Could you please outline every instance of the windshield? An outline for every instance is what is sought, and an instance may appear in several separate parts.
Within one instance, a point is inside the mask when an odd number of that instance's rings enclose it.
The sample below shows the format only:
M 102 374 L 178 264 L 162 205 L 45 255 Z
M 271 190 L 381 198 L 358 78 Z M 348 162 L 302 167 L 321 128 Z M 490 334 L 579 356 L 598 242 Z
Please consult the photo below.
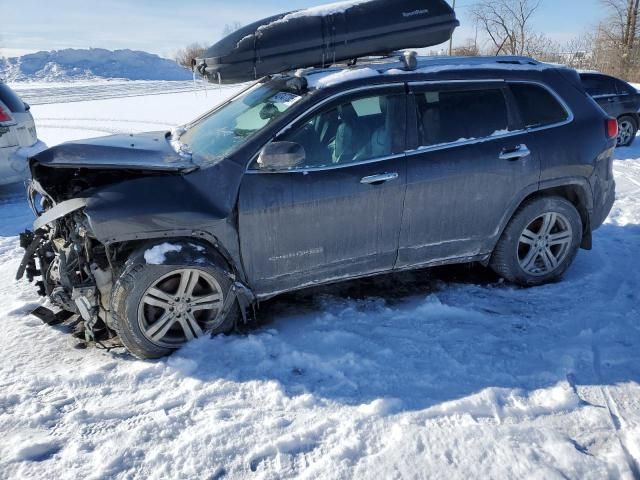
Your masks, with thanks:
M 173 139 L 179 152 L 190 154 L 196 163 L 216 163 L 234 151 L 250 137 L 260 131 L 277 118 L 303 97 L 299 95 L 288 91 L 284 82 L 272 82 L 264 84 L 257 84 L 222 107 L 208 114 L 175 134 Z

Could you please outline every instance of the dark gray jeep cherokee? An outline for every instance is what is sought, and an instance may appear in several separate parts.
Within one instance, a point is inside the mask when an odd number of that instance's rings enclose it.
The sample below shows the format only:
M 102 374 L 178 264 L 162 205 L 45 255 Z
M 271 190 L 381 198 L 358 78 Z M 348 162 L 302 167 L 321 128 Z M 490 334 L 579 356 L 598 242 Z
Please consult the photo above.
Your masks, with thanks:
M 172 132 L 110 137 L 62 144 L 32 158 L 29 197 L 37 217 L 33 230 L 21 236 L 26 253 L 19 274 L 37 282 L 41 294 L 63 311 L 82 316 L 88 338 L 117 336 L 133 355 L 148 358 L 164 356 L 196 336 L 229 331 L 256 301 L 287 291 L 381 273 L 463 262 L 482 262 L 516 285 L 535 286 L 556 280 L 569 268 L 579 248 L 591 249 L 592 232 L 602 224 L 613 204 L 615 187 L 612 171 L 612 154 L 616 144 L 617 124 L 588 96 L 576 71 L 521 58 L 502 57 L 465 59 L 419 59 L 416 66 L 388 60 L 358 66 L 308 70 L 263 79 L 199 119 Z

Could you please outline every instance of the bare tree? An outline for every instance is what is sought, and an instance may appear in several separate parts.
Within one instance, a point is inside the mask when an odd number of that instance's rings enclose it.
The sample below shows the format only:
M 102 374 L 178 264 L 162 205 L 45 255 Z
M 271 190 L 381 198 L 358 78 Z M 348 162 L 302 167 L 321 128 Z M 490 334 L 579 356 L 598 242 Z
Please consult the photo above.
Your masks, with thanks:
M 608 60 L 612 73 L 627 77 L 633 76 L 637 78 L 640 67 L 640 24 L 637 19 L 640 9 L 640 0 L 600 0 L 608 13 L 608 18 L 600 27 L 598 32 L 596 48 L 601 56 L 606 57 L 611 56 Z
M 501 54 L 522 55 L 534 55 L 543 48 L 546 39 L 541 35 L 533 32 L 530 25 L 533 17 L 540 7 L 543 0 L 479 0 L 471 7 L 470 12 L 479 29 L 489 38 L 492 52 L 497 55 Z
M 452 55 L 457 56 L 463 56 L 467 57 L 472 56 L 476 56 L 480 55 L 480 51 L 476 42 L 474 39 L 467 39 L 465 43 L 459 46 L 452 49 Z
M 193 43 L 182 49 L 178 50 L 174 56 L 174 58 L 177 63 L 185 68 L 190 69 L 192 68 L 192 60 L 197 58 L 201 58 L 207 49 L 206 45 L 201 43 Z
M 222 36 L 225 37 L 238 30 L 243 26 L 240 22 L 236 21 L 233 22 L 225 25 L 223 29 Z

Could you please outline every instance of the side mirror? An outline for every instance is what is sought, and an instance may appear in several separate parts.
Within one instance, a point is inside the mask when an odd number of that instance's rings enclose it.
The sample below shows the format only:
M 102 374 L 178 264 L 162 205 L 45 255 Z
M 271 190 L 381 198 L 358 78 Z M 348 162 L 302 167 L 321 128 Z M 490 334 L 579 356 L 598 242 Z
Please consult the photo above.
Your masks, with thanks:
M 257 161 L 258 165 L 261 170 L 285 170 L 302 165 L 306 159 L 306 153 L 304 147 L 299 144 L 291 142 L 273 142 L 265 146 L 261 152 Z
M 25 111 L 30 111 L 31 107 L 28 103 L 24 102 L 23 101 L 24 105 Z

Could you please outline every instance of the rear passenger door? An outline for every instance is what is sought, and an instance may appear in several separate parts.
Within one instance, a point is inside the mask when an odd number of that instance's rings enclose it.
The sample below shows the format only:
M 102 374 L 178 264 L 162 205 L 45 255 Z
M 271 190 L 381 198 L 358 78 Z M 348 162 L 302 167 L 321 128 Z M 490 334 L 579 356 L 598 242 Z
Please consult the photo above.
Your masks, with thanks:
M 427 264 L 448 263 L 454 259 L 475 260 L 491 252 L 510 208 L 524 191 L 536 191 L 540 173 L 540 158 L 529 147 L 529 136 L 522 128 L 519 118 L 509 104 L 510 92 L 506 83 L 498 81 L 480 83 L 466 82 L 423 85 L 411 84 L 410 119 L 415 126 L 413 151 L 407 156 L 407 188 L 399 247 L 398 268 Z

